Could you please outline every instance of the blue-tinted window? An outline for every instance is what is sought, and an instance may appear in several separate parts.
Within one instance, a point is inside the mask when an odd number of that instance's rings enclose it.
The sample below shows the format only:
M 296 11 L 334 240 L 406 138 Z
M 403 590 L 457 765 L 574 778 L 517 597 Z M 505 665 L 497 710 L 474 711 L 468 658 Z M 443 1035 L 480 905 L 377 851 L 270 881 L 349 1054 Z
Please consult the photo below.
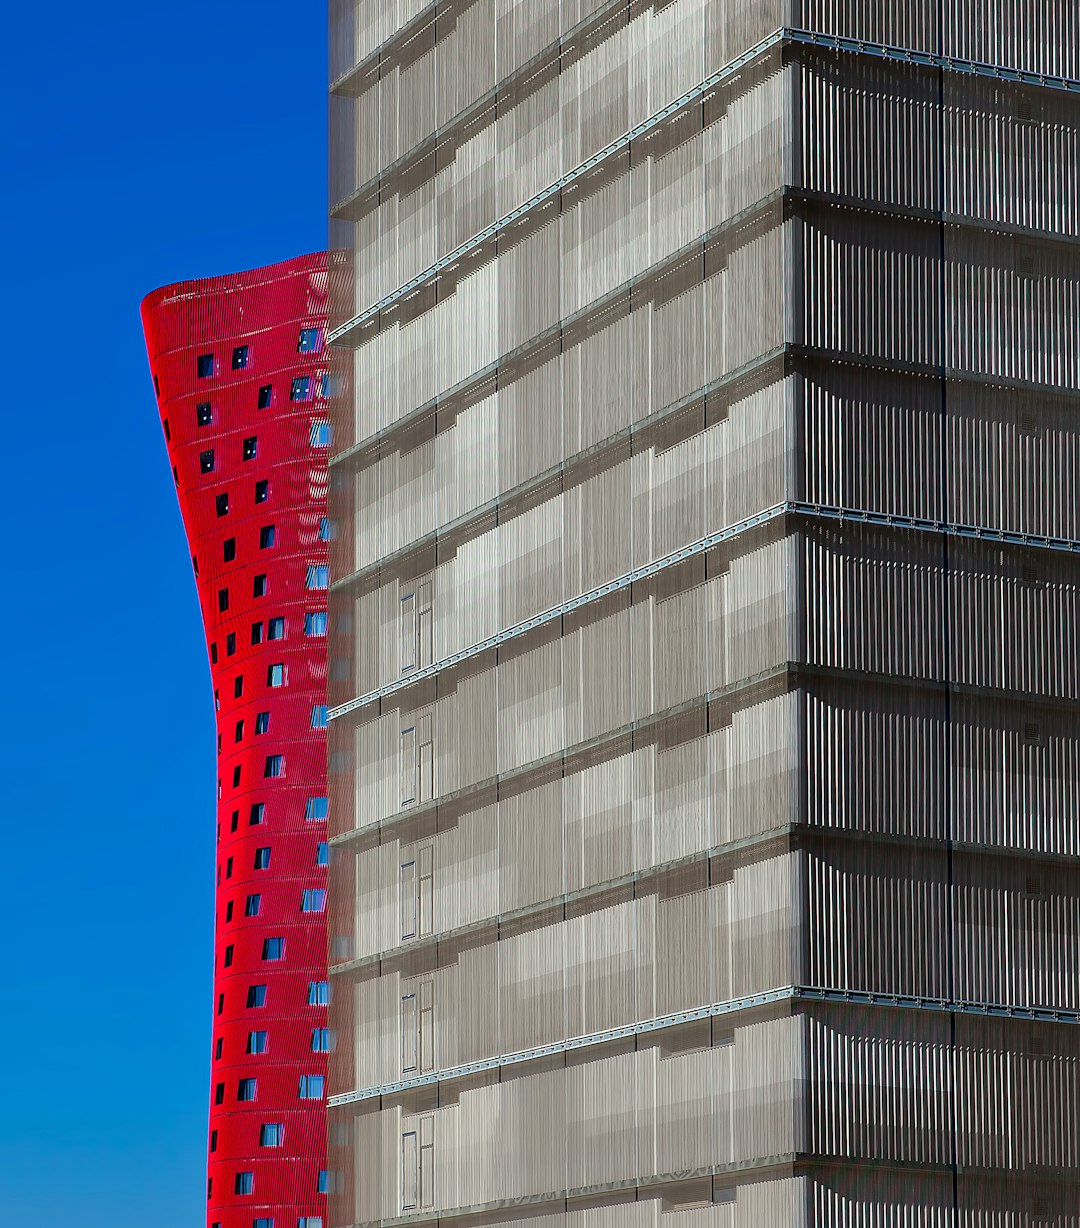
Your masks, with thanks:
M 316 889 L 305 889 L 302 894 L 301 911 L 305 913 L 320 913 L 325 911 L 326 891 L 321 888 Z
M 309 400 L 311 391 L 311 379 L 308 375 L 292 379 L 290 398 L 291 402 L 299 402 Z
M 330 987 L 327 981 L 313 982 L 309 984 L 309 991 L 308 1004 L 324 1006 L 329 1004 L 330 994 Z
M 285 762 L 283 754 L 267 755 L 264 766 L 264 778 L 282 777 L 285 772 Z
M 268 868 L 270 864 L 270 855 L 271 851 L 269 847 L 256 848 L 254 863 L 254 869 L 258 870 Z
M 235 1195 L 248 1195 L 253 1192 L 254 1176 L 253 1172 L 239 1172 L 235 1174 L 234 1191 Z
M 264 985 L 252 985 L 248 987 L 246 1004 L 248 1008 L 255 1008 L 264 1006 L 266 999 L 266 991 L 267 987 Z
M 328 1170 L 319 1170 L 317 1181 L 317 1192 L 321 1194 L 327 1194 L 329 1186 Z
M 305 614 L 305 635 L 310 636 L 324 637 L 327 633 L 327 628 L 328 616 L 326 612 L 313 612 Z
M 258 409 L 270 408 L 272 401 L 272 385 L 266 385 L 259 388 L 258 397 Z
M 318 535 L 320 541 L 331 541 L 333 538 L 331 520 L 327 517 L 320 518 Z
M 326 728 L 328 725 L 328 705 L 317 705 L 312 708 L 311 725 L 312 728 Z
M 268 1033 L 264 1030 L 249 1032 L 247 1043 L 247 1053 L 256 1055 L 265 1053 L 267 1048 L 267 1039 Z
M 328 798 L 323 796 L 308 798 L 305 811 L 305 817 L 309 820 L 322 820 L 328 818 Z
M 213 353 L 201 354 L 197 356 L 197 377 L 201 379 L 204 378 L 209 378 L 213 377 L 215 364 Z
M 300 331 L 298 343 L 298 352 L 303 353 L 308 353 L 317 352 L 319 345 L 319 328 L 305 328 Z
M 252 1220 L 252 1228 L 275 1228 L 275 1221 L 274 1217 L 258 1217 Z
M 270 619 L 268 625 L 268 639 L 271 641 L 284 639 L 286 632 L 286 623 L 284 617 L 276 617 Z
M 323 590 L 328 588 L 329 582 L 329 570 L 327 565 L 311 565 L 307 568 L 306 581 L 307 590 Z
M 325 1080 L 322 1075 L 305 1075 L 300 1077 L 299 1088 L 299 1099 L 323 1099 Z
M 260 1131 L 260 1147 L 276 1147 L 283 1145 L 284 1125 L 280 1123 L 262 1123 Z
M 253 1101 L 256 1099 L 257 1091 L 257 1080 L 254 1078 L 243 1078 L 238 1081 L 237 1092 L 237 1100 L 242 1102 Z
M 273 688 L 280 687 L 285 684 L 285 665 L 282 663 L 276 663 L 268 666 L 267 681 L 267 685 Z
M 331 1047 L 330 1042 L 330 1029 L 324 1027 L 314 1029 L 312 1033 L 311 1048 L 313 1052 L 329 1052 Z
M 255 893 L 247 896 L 245 904 L 245 917 L 253 917 L 259 915 L 261 908 L 261 894 Z
M 268 732 L 270 720 L 270 712 L 261 712 L 256 714 L 255 734 L 264 734 Z
M 301 1216 L 297 1222 L 297 1228 L 323 1228 L 323 1218 L 320 1216 Z
M 310 432 L 310 446 L 315 447 L 329 447 L 331 442 L 332 434 L 330 423 L 324 420 L 319 420 L 311 423 Z
M 243 345 L 234 348 L 232 354 L 232 370 L 238 370 L 246 369 L 249 361 L 249 345 Z
M 210 402 L 197 404 L 196 408 L 197 426 L 202 427 L 212 424 L 212 407 Z
M 264 939 L 262 951 L 262 959 L 265 961 L 273 961 L 282 960 L 284 953 L 284 937 L 271 937 Z
M 335 391 L 333 378 L 331 372 L 325 372 L 320 375 L 319 396 L 324 399 L 328 399 L 333 396 Z
M 261 527 L 259 544 L 261 549 L 273 547 L 275 543 L 276 531 L 274 525 L 270 525 Z
M 321 866 L 329 866 L 329 846 L 327 842 L 320 842 L 317 846 L 316 865 Z

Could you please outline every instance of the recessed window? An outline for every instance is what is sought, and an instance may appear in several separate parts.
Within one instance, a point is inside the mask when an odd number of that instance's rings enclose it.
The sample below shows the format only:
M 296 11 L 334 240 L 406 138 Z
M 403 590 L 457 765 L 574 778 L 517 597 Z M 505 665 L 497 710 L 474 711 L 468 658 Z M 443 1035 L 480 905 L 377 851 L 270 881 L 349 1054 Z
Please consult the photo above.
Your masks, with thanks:
M 229 656 L 234 655 L 236 651 L 236 634 L 233 632 L 229 632 L 226 637 L 226 655 Z
M 330 1052 L 330 1028 L 315 1028 L 312 1033 L 311 1048 L 313 1052 Z
M 234 902 L 231 900 L 227 902 L 225 916 L 226 923 L 232 922 L 234 907 Z
M 259 388 L 258 397 L 258 408 L 263 409 L 270 408 L 272 401 L 272 385 L 266 385 Z
M 326 612 L 312 612 L 305 615 L 305 636 L 325 637 L 327 633 L 327 628 L 328 616 Z
M 328 705 L 316 705 L 312 707 L 311 724 L 311 728 L 328 728 Z
M 334 393 L 334 381 L 331 372 L 323 372 L 320 377 L 318 395 L 323 399 L 328 399 L 332 397 Z
M 325 981 L 309 982 L 309 988 L 308 1005 L 325 1006 L 329 1004 L 330 996 L 330 991 L 329 982 Z
M 266 996 L 266 985 L 252 985 L 248 987 L 246 1002 L 247 1008 L 256 1008 L 265 1006 Z
M 232 788 L 236 789 L 240 786 L 241 780 L 241 765 L 237 765 L 233 767 L 232 784 Z
M 268 712 L 261 712 L 256 714 L 255 735 L 268 733 L 270 719 L 270 713 Z
M 226 612 L 229 607 L 229 591 L 227 587 L 218 591 L 218 606 L 219 612 Z
M 165 436 L 167 442 L 171 442 L 171 435 L 170 426 L 168 418 L 164 418 L 163 421 L 163 428 Z
M 259 544 L 261 549 L 272 548 L 275 543 L 275 525 L 268 525 L 260 528 L 260 533 Z
M 232 370 L 241 370 L 247 368 L 249 359 L 249 345 L 243 345 L 234 348 L 232 354 Z
M 255 1101 L 257 1092 L 257 1080 L 254 1078 L 243 1078 L 238 1081 L 237 1098 L 238 1101 Z
M 226 864 L 226 872 L 225 876 L 227 880 L 232 877 L 234 860 L 232 857 L 228 857 Z
M 325 820 L 328 816 L 328 798 L 323 796 L 311 797 L 307 799 L 305 814 L 306 819 L 311 820 Z
M 269 937 L 264 940 L 262 950 L 262 959 L 265 961 L 278 961 L 282 959 L 284 954 L 284 937 Z
M 215 503 L 216 507 L 216 513 L 218 517 L 222 517 L 228 513 L 229 505 L 229 496 L 227 491 L 217 495 Z
M 217 1106 L 224 1102 L 225 1087 L 225 1083 L 218 1083 L 215 1087 L 214 1102 Z
M 213 353 L 201 354 L 197 356 L 197 379 L 211 378 L 214 374 L 215 363 Z
M 253 589 L 253 598 L 259 598 L 265 596 L 267 589 L 267 576 L 264 574 L 254 576 Z
M 264 625 L 262 621 L 251 624 L 251 645 L 259 645 L 263 640 Z
M 249 817 L 249 826 L 263 825 L 265 814 L 265 803 L 260 802 L 252 804 Z
M 210 1137 L 210 1145 L 209 1149 L 211 1153 L 217 1151 L 218 1134 L 218 1130 L 212 1130 Z
M 254 870 L 268 869 L 270 863 L 270 857 L 271 849 L 267 847 L 256 848 L 254 862 Z
M 235 722 L 234 742 L 238 743 L 243 740 L 244 728 L 244 722 L 242 719 Z
M 310 399 L 311 387 L 311 379 L 308 375 L 292 379 L 290 398 L 291 402 L 302 402 Z
M 327 517 L 320 517 L 318 534 L 319 540 L 326 542 L 333 541 L 331 520 Z
M 267 1039 L 268 1033 L 264 1030 L 253 1031 L 248 1034 L 247 1047 L 246 1053 L 256 1055 L 265 1053 L 267 1048 Z
M 329 585 L 329 570 L 327 565 L 311 565 L 307 568 L 306 581 L 306 589 L 311 590 L 326 590 Z
M 297 1222 L 297 1228 L 323 1228 L 323 1218 L 320 1216 L 301 1216 Z
M 268 493 L 269 483 L 267 479 L 263 479 L 256 482 L 254 500 L 256 504 L 265 503 L 268 499 Z
M 276 1147 L 283 1145 L 284 1125 L 280 1123 L 262 1123 L 260 1130 L 260 1136 L 259 1145 L 263 1147 Z
M 244 684 L 243 675 L 238 675 L 234 680 L 234 698 L 240 698 L 243 696 Z
M 282 687 L 285 683 L 286 676 L 284 664 L 278 663 L 269 666 L 267 674 L 267 685 L 272 688 Z
M 285 773 L 285 760 L 282 754 L 266 756 L 264 767 L 264 778 L 282 777 Z
M 213 472 L 215 467 L 215 453 L 213 449 L 208 449 L 200 452 L 200 473 L 205 474 Z
M 298 343 L 298 353 L 312 353 L 317 351 L 319 346 L 319 328 L 305 328 L 300 331 Z
M 316 860 L 316 866 L 329 866 L 329 846 L 327 842 L 321 842 L 317 845 Z
M 234 1189 L 234 1195 L 248 1195 L 253 1192 L 254 1176 L 253 1172 L 239 1172 L 235 1174 Z
M 299 1099 L 305 1099 L 320 1100 L 324 1097 L 325 1078 L 321 1075 L 305 1075 L 300 1077 L 299 1086 Z
M 191 556 L 194 574 L 196 578 L 199 576 L 199 567 L 197 555 L 194 554 Z
M 226 563 L 235 560 L 236 554 L 236 538 L 228 538 L 223 543 L 223 558 Z
M 327 1194 L 329 1186 L 328 1175 L 328 1170 L 319 1170 L 317 1180 L 317 1193 L 322 1194 Z
M 275 1221 L 274 1217 L 258 1217 L 252 1220 L 252 1228 L 275 1228 Z
M 220 993 L 218 997 L 216 1010 L 218 1015 L 222 1014 L 224 1006 L 224 993 Z
M 257 452 L 257 437 L 248 437 L 243 440 L 242 459 L 246 461 L 256 458 Z
M 210 655 L 212 664 L 217 664 L 218 660 L 218 647 L 216 642 L 212 642 L 210 646 Z
M 311 423 L 310 432 L 310 447 L 329 447 L 331 442 L 332 434 L 330 423 L 324 420 L 318 420 Z
M 230 827 L 230 831 L 233 832 L 237 831 L 239 823 L 239 810 L 234 810 L 231 816 Z
M 224 954 L 223 966 L 227 968 L 232 965 L 234 956 L 234 946 L 231 944 L 226 946 Z
M 196 404 L 197 427 L 201 427 L 211 425 L 213 420 L 211 402 Z
M 301 911 L 305 913 L 320 913 L 325 911 L 326 891 L 320 887 L 316 889 L 305 889 L 302 894 Z
M 261 907 L 261 894 L 256 893 L 247 896 L 245 903 L 245 909 L 244 913 L 245 917 L 253 917 L 259 915 Z

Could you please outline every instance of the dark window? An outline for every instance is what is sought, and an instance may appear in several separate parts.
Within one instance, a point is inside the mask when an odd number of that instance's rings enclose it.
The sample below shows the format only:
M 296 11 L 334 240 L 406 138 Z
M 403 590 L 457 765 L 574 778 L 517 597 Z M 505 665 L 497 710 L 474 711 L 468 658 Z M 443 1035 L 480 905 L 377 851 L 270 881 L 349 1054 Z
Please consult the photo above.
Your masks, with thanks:
M 266 985 L 250 985 L 247 992 L 246 1006 L 249 1008 L 257 1008 L 265 1005 L 266 995 Z
M 166 417 L 163 421 L 163 426 L 165 437 L 167 442 L 171 441 L 171 435 L 169 421 Z
M 226 652 L 227 656 L 235 655 L 236 649 L 236 634 L 232 632 L 227 634 L 226 641 Z
M 229 594 L 228 587 L 218 591 L 218 606 L 219 612 L 224 612 L 228 610 L 229 606 Z
M 254 576 L 253 591 L 253 597 L 258 598 L 264 596 L 267 591 L 267 576 L 264 574 Z
M 268 712 L 261 712 L 256 714 L 255 735 L 268 733 L 270 719 L 270 713 Z
M 275 542 L 275 525 L 261 526 L 259 544 L 261 549 L 271 548 Z
M 239 817 L 239 810 L 234 810 L 231 816 L 230 831 L 234 832 L 238 829 Z
M 284 947 L 284 937 L 270 937 L 263 940 L 262 959 L 265 961 L 277 961 L 283 959 Z
M 236 538 L 229 538 L 224 541 L 223 546 L 223 556 L 225 562 L 230 562 L 234 560 L 236 556 Z
M 211 403 L 198 403 L 196 407 L 197 421 L 197 426 L 202 427 L 212 424 L 212 410 Z
M 226 864 L 226 871 L 225 875 L 226 879 L 230 879 L 232 877 L 234 860 L 233 857 L 228 857 Z
M 176 465 L 172 465 L 172 473 L 176 487 L 179 488 L 179 478 L 177 469 Z
M 272 641 L 277 640 L 282 640 L 285 636 L 285 621 L 284 617 L 274 617 L 269 620 L 268 627 L 268 639 Z
M 266 1052 L 267 1046 L 267 1032 L 264 1030 L 250 1032 L 248 1036 L 247 1047 L 247 1053 L 257 1055 Z
M 298 352 L 303 353 L 309 353 L 317 351 L 319 343 L 319 332 L 318 328 L 305 328 L 300 331 L 298 343 Z
M 235 722 L 234 740 L 237 744 L 242 741 L 244 732 L 244 720 L 242 719 Z
M 227 968 L 231 966 L 233 962 L 234 950 L 234 946 L 231 944 L 226 946 L 224 954 L 224 959 L 223 966 Z
M 264 821 L 265 811 L 265 803 L 254 803 L 251 807 L 249 818 L 249 826 L 261 825 Z
M 234 348 L 232 354 L 232 370 L 244 370 L 248 365 L 249 349 L 248 345 L 243 345 Z
M 212 642 L 210 648 L 210 654 L 212 663 L 215 664 L 218 662 L 218 648 L 216 642 Z
M 255 458 L 257 454 L 257 437 L 248 437 L 243 440 L 242 460 L 247 461 Z
M 227 902 L 225 919 L 227 924 L 232 921 L 234 908 L 234 902 L 230 900 Z
M 285 774 L 285 763 L 284 756 L 280 754 L 272 755 L 266 757 L 264 767 L 264 778 L 271 778 L 280 777 Z
M 215 1087 L 214 1102 L 218 1105 L 222 1104 L 224 1100 L 225 1087 L 224 1083 L 218 1083 Z
M 268 480 L 263 479 L 256 482 L 255 489 L 255 504 L 267 502 L 268 497 Z
M 219 1015 L 223 1012 L 224 1004 L 224 994 L 220 993 L 218 997 L 217 1006 L 217 1014 Z
M 311 380 L 310 376 L 303 376 L 292 379 L 290 398 L 291 402 L 299 402 L 308 400 L 310 396 Z
M 194 574 L 197 578 L 199 575 L 199 566 L 198 562 L 197 555 L 193 554 L 191 557 L 192 558 L 192 562 Z
M 251 645 L 257 645 L 263 642 L 263 636 L 264 624 L 260 621 L 252 624 L 251 629 Z
M 258 397 L 258 409 L 270 408 L 272 401 L 272 385 L 266 385 L 259 388 Z
M 210 1140 L 210 1151 L 215 1152 L 217 1148 L 218 1134 L 218 1130 L 211 1131 Z
M 201 354 L 197 356 L 197 377 L 201 379 L 213 377 L 215 364 L 213 353 Z
M 254 917 L 259 915 L 261 907 L 261 894 L 256 893 L 247 896 L 245 904 L 245 917 Z
M 234 698 L 240 698 L 243 694 L 243 675 L 238 675 L 234 681 Z
M 213 472 L 215 465 L 215 454 L 213 448 L 200 452 L 200 471 L 204 474 Z
M 216 513 L 218 517 L 224 516 L 228 513 L 229 505 L 229 497 L 228 492 L 224 492 L 216 496 Z
M 270 855 L 271 851 L 269 847 L 262 847 L 255 850 L 254 868 L 256 870 L 269 868 L 270 863 Z
M 256 1098 L 257 1086 L 257 1081 L 253 1078 L 243 1078 L 238 1081 L 237 1098 L 238 1101 L 254 1101 Z
M 241 765 L 236 765 L 233 770 L 232 783 L 232 788 L 235 789 L 239 787 L 241 782 Z
M 253 1182 L 254 1176 L 253 1172 L 239 1172 L 235 1174 L 234 1191 L 235 1195 L 246 1195 L 253 1193 Z

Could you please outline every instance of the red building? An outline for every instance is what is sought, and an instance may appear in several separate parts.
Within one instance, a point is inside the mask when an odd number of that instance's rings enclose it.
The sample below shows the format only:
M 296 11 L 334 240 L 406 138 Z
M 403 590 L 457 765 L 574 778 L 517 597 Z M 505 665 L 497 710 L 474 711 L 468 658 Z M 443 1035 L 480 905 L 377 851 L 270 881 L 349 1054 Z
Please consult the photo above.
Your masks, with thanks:
M 218 769 L 217 878 L 207 1223 L 225 1228 L 322 1228 L 325 1211 L 325 1080 L 327 1032 L 326 862 L 326 729 L 327 489 L 326 258 L 321 253 L 234 275 L 182 283 L 157 290 L 143 301 L 142 318 L 159 409 L 195 573 L 209 653 L 217 719 Z

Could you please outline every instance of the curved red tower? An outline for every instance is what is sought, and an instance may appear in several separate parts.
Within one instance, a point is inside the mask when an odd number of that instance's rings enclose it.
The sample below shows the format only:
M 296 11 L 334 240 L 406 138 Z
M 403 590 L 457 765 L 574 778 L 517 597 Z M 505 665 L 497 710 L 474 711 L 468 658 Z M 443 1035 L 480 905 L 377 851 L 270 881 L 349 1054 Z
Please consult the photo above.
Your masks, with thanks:
M 234 275 L 182 283 L 154 291 L 142 303 L 142 317 L 158 404 L 195 573 L 211 665 L 218 730 L 218 843 L 207 1223 L 222 1228 L 322 1228 L 325 1203 L 325 1065 L 328 1046 L 325 899 L 327 485 L 326 258 L 321 253 Z

